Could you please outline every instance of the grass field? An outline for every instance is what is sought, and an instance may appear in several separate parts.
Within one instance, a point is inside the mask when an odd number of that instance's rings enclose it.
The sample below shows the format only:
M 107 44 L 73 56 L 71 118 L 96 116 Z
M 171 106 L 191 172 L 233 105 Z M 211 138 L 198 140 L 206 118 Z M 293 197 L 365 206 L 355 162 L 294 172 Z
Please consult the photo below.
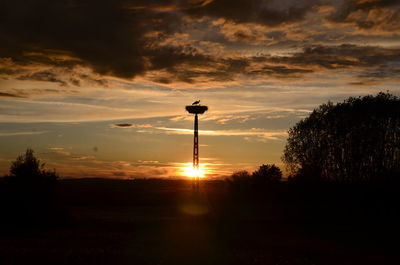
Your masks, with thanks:
M 400 264 L 400 253 L 391 239 L 397 240 L 397 234 L 392 225 L 388 226 L 368 221 L 364 223 L 342 222 L 300 217 L 299 211 L 275 201 L 256 204 L 229 198 L 226 182 L 212 181 L 203 183 L 198 193 L 193 193 L 190 181 L 138 180 L 134 181 L 91 179 L 80 180 L 61 180 L 57 186 L 57 206 L 63 217 L 63 222 L 52 227 L 23 227 L 11 228 L 3 227 L 0 242 L 0 265 L 25 264 L 78 264 L 114 265 L 125 264 L 236 264 L 240 265 L 261 264 L 319 264 L 323 265 L 336 264 Z

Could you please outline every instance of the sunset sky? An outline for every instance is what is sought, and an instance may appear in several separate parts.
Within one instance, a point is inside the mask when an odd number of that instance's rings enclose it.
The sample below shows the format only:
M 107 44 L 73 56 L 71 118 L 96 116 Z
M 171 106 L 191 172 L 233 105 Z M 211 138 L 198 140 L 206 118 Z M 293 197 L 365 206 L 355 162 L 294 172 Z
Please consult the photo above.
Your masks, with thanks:
M 385 91 L 400 96 L 400 1 L 396 0 L 179 0 L 172 1 L 162 0 L 3 0 L 0 4 L 0 175 L 8 171 L 10 162 L 30 146 L 49 168 L 56 168 L 62 177 L 114 177 L 123 178 L 180 176 L 184 167 L 191 162 L 193 138 L 193 117 L 185 112 L 184 106 L 200 99 L 210 110 L 200 117 L 200 159 L 210 177 L 225 175 L 237 170 L 252 170 L 264 163 L 274 163 L 284 168 L 280 160 L 289 128 L 319 105 L 328 101 L 339 102 L 350 96 L 360 96 Z

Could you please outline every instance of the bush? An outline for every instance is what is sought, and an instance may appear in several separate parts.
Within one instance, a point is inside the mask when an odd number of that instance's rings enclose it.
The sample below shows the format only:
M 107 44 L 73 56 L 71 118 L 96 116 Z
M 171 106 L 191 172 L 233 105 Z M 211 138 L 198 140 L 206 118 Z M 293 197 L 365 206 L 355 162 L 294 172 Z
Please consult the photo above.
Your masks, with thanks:
M 30 181 L 52 182 L 57 180 L 58 176 L 55 170 L 51 171 L 44 169 L 45 163 L 41 163 L 41 161 L 34 156 L 34 151 L 31 149 L 27 149 L 24 155 L 19 155 L 15 161 L 11 163 L 10 172 L 9 178 L 18 180 L 32 182 Z

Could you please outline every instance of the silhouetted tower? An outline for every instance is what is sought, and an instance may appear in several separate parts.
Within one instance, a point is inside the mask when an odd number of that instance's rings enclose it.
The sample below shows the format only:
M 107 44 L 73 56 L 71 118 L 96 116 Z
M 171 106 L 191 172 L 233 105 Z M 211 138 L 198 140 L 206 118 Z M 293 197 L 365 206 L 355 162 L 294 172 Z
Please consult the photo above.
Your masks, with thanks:
M 199 184 L 199 174 L 198 176 L 199 168 L 199 150 L 198 129 L 198 114 L 203 114 L 208 110 L 207 106 L 200 105 L 200 100 L 194 102 L 190 105 L 186 106 L 186 110 L 191 114 L 195 114 L 194 125 L 194 136 L 193 157 L 193 167 L 195 171 L 197 174 L 194 179 L 195 181 L 195 188 L 198 188 Z

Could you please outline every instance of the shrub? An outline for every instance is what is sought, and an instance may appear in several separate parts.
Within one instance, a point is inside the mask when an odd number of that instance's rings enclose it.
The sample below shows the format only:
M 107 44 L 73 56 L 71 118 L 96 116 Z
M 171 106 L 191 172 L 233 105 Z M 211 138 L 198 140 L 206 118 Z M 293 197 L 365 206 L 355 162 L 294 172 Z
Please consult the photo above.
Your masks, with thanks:
M 59 177 L 55 171 L 56 170 L 51 171 L 45 169 L 45 163 L 41 163 L 41 161 L 34 156 L 34 151 L 31 149 L 27 149 L 24 155 L 18 156 L 11 164 L 9 177 L 13 179 L 24 181 L 47 181 L 49 182 L 54 181 Z

